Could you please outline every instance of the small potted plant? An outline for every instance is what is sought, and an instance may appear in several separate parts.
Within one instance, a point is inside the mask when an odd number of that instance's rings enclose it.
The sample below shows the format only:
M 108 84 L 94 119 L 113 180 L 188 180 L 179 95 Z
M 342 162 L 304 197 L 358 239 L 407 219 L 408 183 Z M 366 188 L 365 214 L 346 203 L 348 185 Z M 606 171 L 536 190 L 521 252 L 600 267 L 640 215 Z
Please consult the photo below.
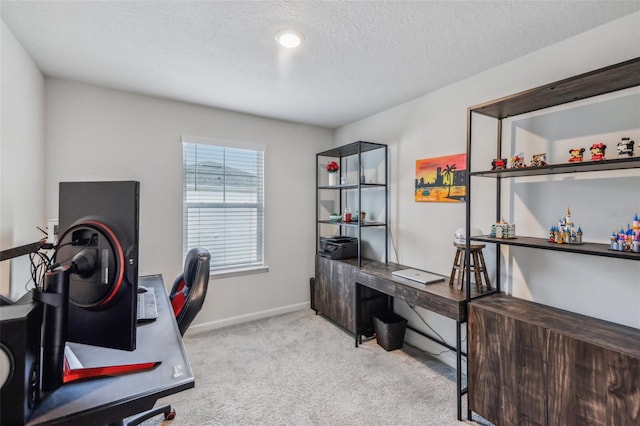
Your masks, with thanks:
M 330 186 L 337 185 L 338 180 L 337 177 L 339 169 L 339 165 L 336 161 L 332 161 L 327 163 L 325 167 L 329 175 L 329 184 Z

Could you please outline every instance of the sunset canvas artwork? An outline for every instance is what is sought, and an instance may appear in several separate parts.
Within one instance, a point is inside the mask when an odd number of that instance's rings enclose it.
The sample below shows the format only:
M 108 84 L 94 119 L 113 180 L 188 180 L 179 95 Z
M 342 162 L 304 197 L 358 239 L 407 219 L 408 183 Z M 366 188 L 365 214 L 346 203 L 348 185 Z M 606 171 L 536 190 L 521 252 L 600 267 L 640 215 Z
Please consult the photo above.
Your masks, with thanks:
M 416 160 L 415 185 L 414 197 L 416 202 L 464 202 L 466 199 L 466 153 Z

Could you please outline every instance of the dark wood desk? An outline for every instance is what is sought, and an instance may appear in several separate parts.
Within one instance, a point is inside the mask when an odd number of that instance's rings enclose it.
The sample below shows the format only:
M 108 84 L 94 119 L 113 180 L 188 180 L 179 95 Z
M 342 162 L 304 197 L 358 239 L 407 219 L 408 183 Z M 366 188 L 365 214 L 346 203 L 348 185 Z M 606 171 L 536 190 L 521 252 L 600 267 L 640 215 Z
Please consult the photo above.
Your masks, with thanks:
M 465 321 L 467 317 L 466 300 L 466 293 L 453 286 L 449 286 L 449 277 L 443 276 L 444 280 L 436 283 L 424 284 L 391 274 L 395 271 L 410 268 L 393 262 L 386 263 L 367 260 L 363 260 L 362 267 L 356 272 L 355 283 L 365 286 L 414 305 L 419 306 L 457 321 Z M 472 285 L 472 298 L 478 295 L 476 288 Z
M 160 365 L 149 371 L 66 384 L 45 397 L 32 413 L 28 425 L 51 424 L 78 425 L 119 423 L 124 418 L 151 409 L 159 398 L 194 387 L 194 377 L 186 355 L 181 337 L 167 295 L 161 275 L 139 277 L 139 284 L 153 290 L 157 300 L 158 317 L 155 321 L 138 325 L 136 350 L 130 352 L 73 343 L 68 344 L 84 367 L 97 367 L 106 365 L 161 361 Z
M 375 298 L 369 296 L 362 298 L 362 288 L 366 287 L 376 291 L 388 298 L 387 306 L 392 310 L 394 297 L 402 300 L 409 304 L 421 307 L 430 311 L 435 312 L 456 321 L 456 347 L 452 346 L 433 336 L 428 335 L 412 327 L 408 328 L 439 344 L 448 348 L 456 353 L 457 363 L 457 397 L 458 419 L 462 421 L 462 396 L 467 393 L 467 389 L 462 386 L 462 356 L 466 356 L 462 348 L 461 326 L 467 319 L 467 311 L 466 292 L 449 285 L 449 278 L 444 276 L 444 280 L 436 283 L 424 284 L 393 275 L 393 271 L 410 268 L 409 267 L 390 262 L 386 263 L 368 260 L 363 260 L 362 266 L 355 273 L 355 319 L 356 323 L 355 344 L 356 348 L 362 340 L 363 329 L 360 323 L 362 304 Z M 487 295 L 494 292 L 478 293 L 476 286 L 471 286 L 471 298 L 483 295 Z M 352 260 L 343 260 L 342 262 L 349 262 Z

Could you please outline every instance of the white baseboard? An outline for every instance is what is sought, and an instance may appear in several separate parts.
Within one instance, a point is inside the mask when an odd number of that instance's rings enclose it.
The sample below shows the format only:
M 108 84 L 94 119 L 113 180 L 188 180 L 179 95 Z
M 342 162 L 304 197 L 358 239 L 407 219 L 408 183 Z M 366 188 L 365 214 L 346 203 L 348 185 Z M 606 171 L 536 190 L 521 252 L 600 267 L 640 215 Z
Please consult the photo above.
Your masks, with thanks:
M 234 325 L 245 323 L 250 321 L 257 320 L 306 309 L 310 309 L 310 302 L 303 302 L 297 304 L 285 306 L 243 315 L 217 320 L 190 326 L 187 332 L 189 334 L 195 334 L 218 329 Z

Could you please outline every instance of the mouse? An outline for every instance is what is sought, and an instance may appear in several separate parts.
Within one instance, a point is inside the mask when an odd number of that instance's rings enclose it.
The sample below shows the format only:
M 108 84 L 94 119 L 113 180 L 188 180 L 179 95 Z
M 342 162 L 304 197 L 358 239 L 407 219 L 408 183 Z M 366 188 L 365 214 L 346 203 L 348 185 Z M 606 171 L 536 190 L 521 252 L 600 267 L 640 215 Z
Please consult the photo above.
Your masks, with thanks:
M 143 293 L 148 292 L 148 288 L 147 288 L 143 286 L 138 286 L 137 292 L 139 293 Z

